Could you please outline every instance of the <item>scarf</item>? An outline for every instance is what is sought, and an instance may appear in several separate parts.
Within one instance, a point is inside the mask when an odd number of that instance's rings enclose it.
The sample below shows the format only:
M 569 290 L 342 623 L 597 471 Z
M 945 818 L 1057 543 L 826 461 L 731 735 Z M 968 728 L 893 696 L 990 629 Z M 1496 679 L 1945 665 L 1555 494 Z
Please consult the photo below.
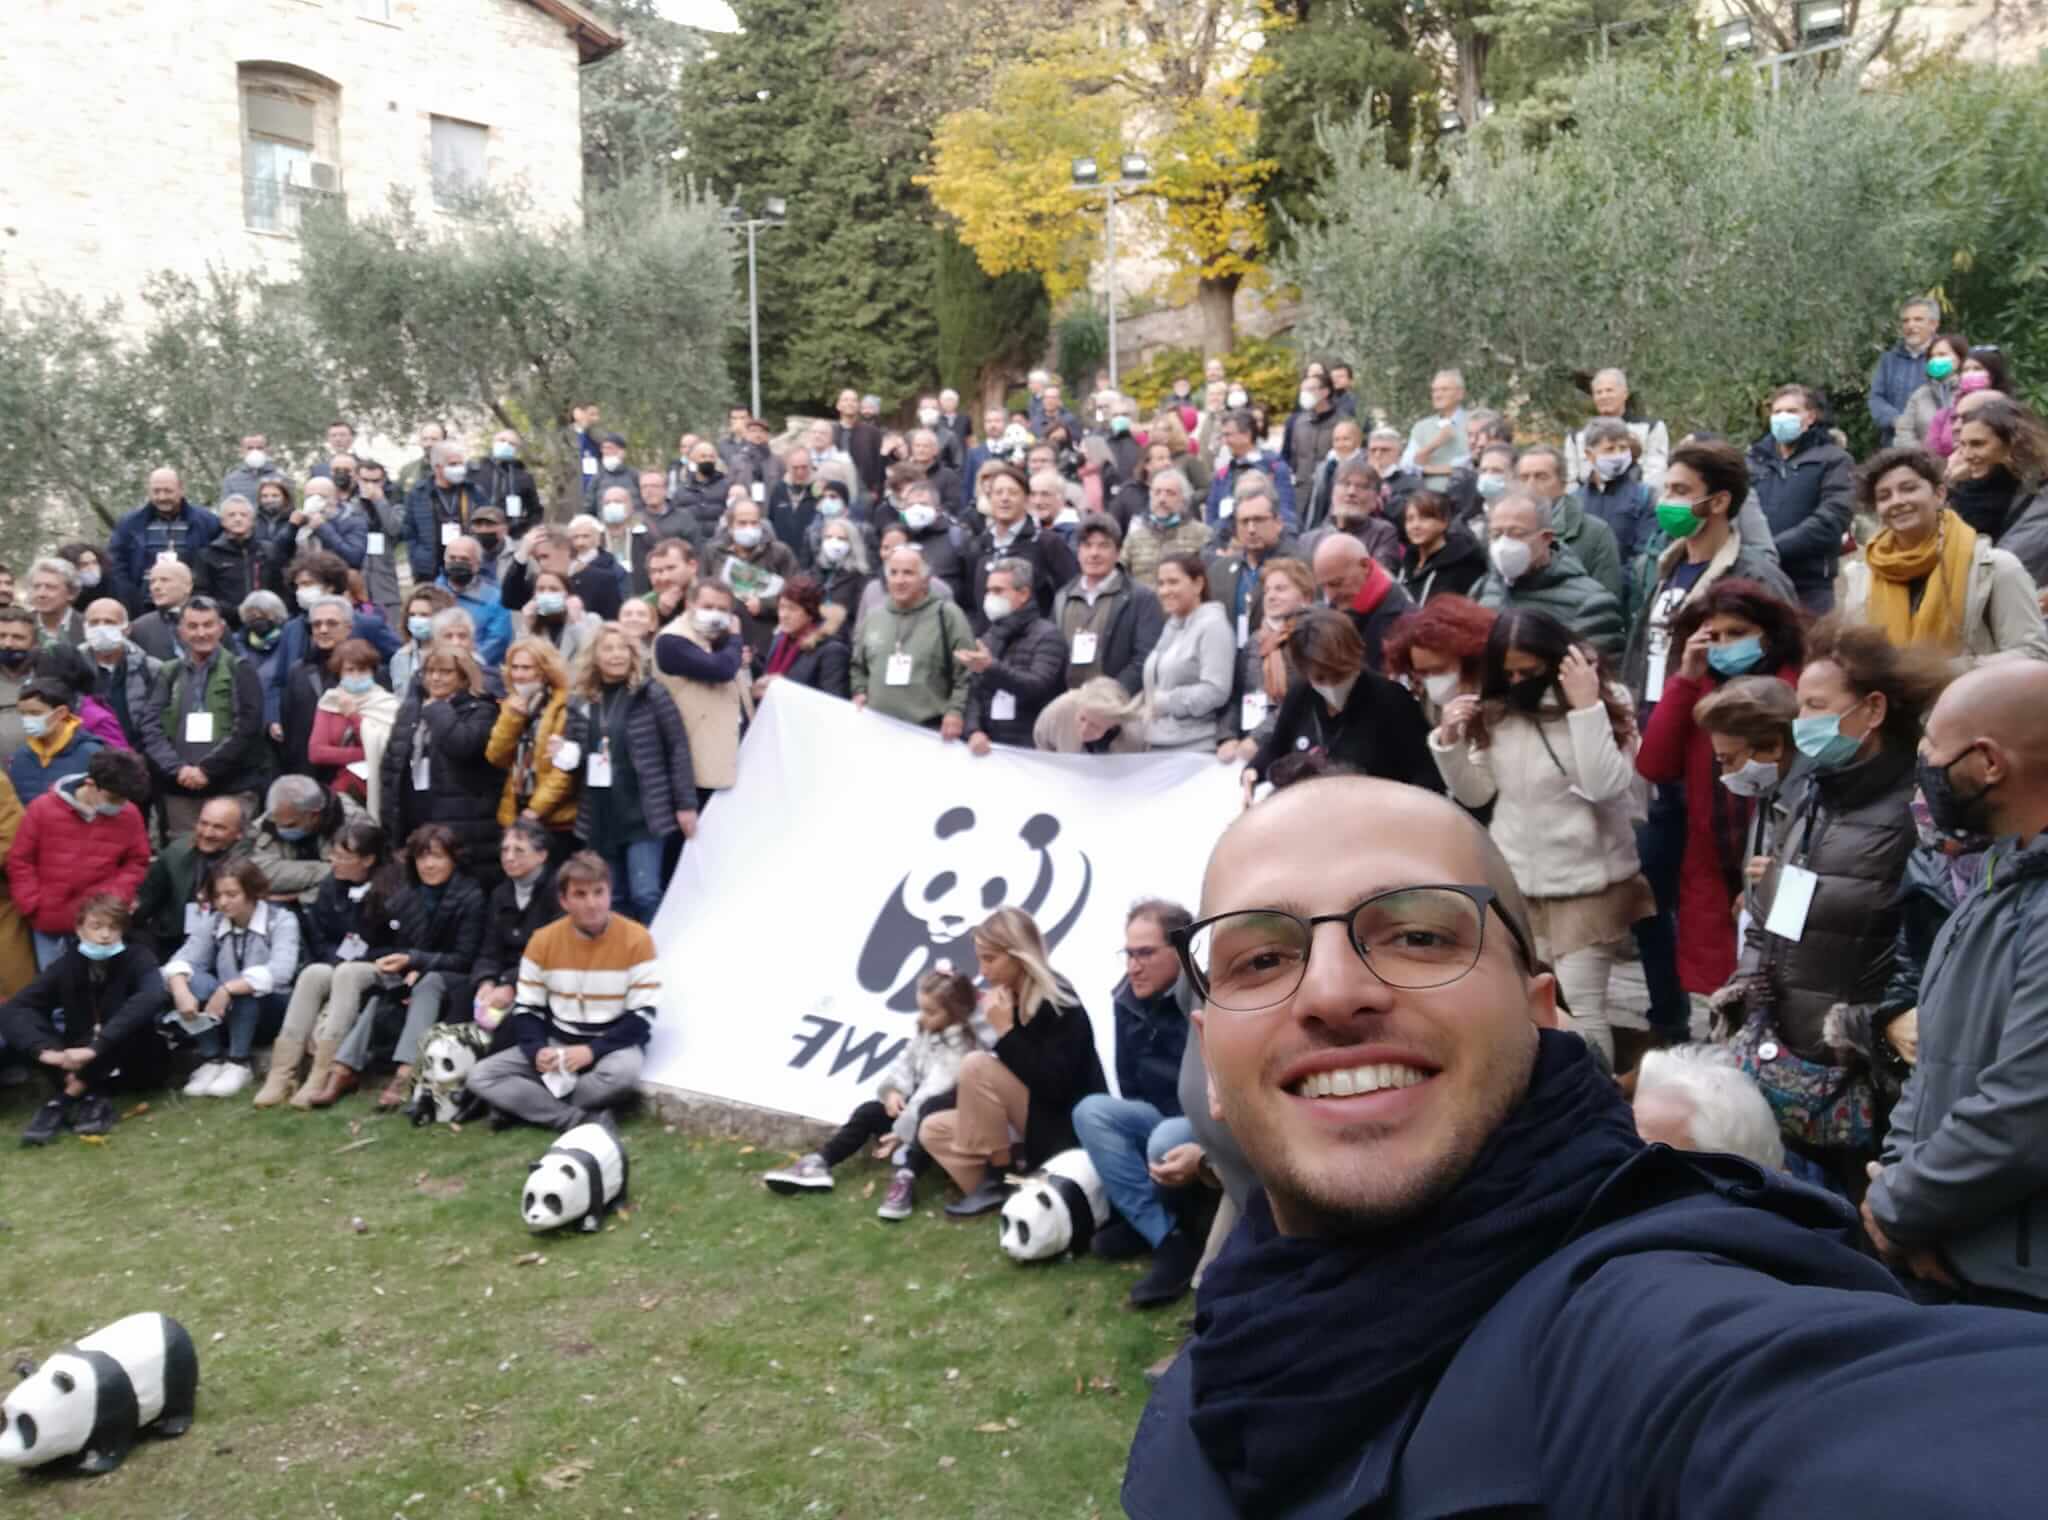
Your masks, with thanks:
M 1564 1242 L 1601 1185 L 1640 1148 L 1627 1103 L 1577 1037 L 1543 1030 L 1528 1091 L 1450 1193 L 1418 1215 L 1373 1235 L 1334 1241 L 1281 1236 L 1264 1195 L 1255 1193 L 1236 1232 L 1204 1276 L 1191 1355 L 1193 1433 L 1244 1514 L 1280 1514 L 1432 1386 L 1479 1321 L 1529 1272 Z
M 1261 626 L 1257 634 L 1262 686 L 1271 707 L 1276 709 L 1284 699 L 1294 675 L 1288 657 L 1287 646 L 1298 620 L 1290 616 L 1277 628 L 1268 623 Z
M 1932 537 L 1911 548 L 1901 545 L 1892 529 L 1879 533 L 1866 549 L 1866 562 L 1871 572 L 1867 617 L 1895 647 L 1925 644 L 1948 652 L 1961 648 L 1969 576 L 1979 532 L 1953 511 L 1943 511 Z M 1924 581 L 1924 589 L 1917 610 L 1912 603 L 1912 587 Z
M 2007 525 L 2013 503 L 2020 490 L 2020 481 L 2008 468 L 2001 466 L 1982 479 L 1959 479 L 1949 482 L 1947 492 L 1948 508 L 1978 533 L 1987 534 L 1995 540 Z
M 1392 577 L 1376 560 L 1368 559 L 1366 563 L 1367 578 L 1354 599 L 1349 610 L 1362 616 L 1371 614 L 1380 604 L 1394 585 Z
M 777 676 L 785 674 L 795 662 L 804 646 L 784 633 L 779 633 L 775 636 L 764 674 Z

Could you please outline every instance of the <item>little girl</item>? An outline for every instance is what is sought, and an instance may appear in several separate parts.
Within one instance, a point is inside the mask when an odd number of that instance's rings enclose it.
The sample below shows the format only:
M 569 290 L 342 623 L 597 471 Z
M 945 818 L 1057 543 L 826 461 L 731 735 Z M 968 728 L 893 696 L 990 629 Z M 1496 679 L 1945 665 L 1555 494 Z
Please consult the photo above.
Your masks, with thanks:
M 879 1153 L 900 1158 L 888 1192 L 877 1213 L 883 1220 L 898 1221 L 910 1217 L 916 1177 L 930 1166 L 930 1158 L 914 1144 L 918 1123 L 929 1105 L 951 1098 L 964 1057 L 978 1047 L 970 1024 L 978 1001 L 972 981 L 943 967 L 926 973 L 917 984 L 919 1032 L 907 1043 L 880 1081 L 877 1100 L 862 1103 L 820 1151 L 806 1154 L 792 1166 L 767 1173 L 762 1180 L 772 1190 L 785 1194 L 832 1189 L 831 1168 L 854 1155 L 868 1140 L 882 1139 Z

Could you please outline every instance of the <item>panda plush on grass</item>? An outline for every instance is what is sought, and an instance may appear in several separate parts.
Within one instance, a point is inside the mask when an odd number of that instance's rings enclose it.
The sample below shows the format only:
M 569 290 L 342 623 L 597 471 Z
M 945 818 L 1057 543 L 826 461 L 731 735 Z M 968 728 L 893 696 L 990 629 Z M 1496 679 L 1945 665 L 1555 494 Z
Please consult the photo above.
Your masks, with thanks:
M 89 1475 L 108 1474 L 121 1465 L 141 1433 L 175 1438 L 191 1428 L 198 1380 L 197 1357 L 189 1335 L 177 1321 L 158 1313 L 138 1313 L 119 1320 L 52 1354 L 0 1404 L 0 1464 L 31 1468 L 58 1464 L 58 1469 Z
M 463 1122 L 483 1111 L 484 1104 L 465 1088 L 469 1073 L 488 1054 L 493 1037 L 491 1030 L 474 1022 L 436 1024 L 421 1037 L 419 1063 L 409 1112 L 414 1126 Z
M 1085 1254 L 1095 1231 L 1107 1224 L 1110 1211 L 1105 1188 L 1085 1150 L 1076 1147 L 1052 1157 L 1041 1171 L 1014 1184 L 1016 1189 L 1004 1205 L 1000 1217 L 1000 1241 L 1003 1250 L 1017 1262 L 1051 1260 L 1067 1253 Z
M 561 1134 L 543 1156 L 531 1164 L 522 1196 L 521 1215 L 529 1230 L 540 1234 L 572 1224 L 585 1233 L 599 1230 L 603 1216 L 625 1199 L 628 1160 L 615 1132 L 608 1125 L 594 1122 L 579 1125 Z

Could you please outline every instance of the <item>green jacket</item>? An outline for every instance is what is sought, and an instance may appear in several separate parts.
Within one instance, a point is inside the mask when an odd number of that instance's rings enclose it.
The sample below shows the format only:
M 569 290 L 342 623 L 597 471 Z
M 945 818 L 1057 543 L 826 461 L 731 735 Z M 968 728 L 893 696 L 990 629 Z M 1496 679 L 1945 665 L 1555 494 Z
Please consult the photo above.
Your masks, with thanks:
M 1624 589 L 1623 567 L 1617 541 L 1612 530 L 1605 522 L 1587 513 L 1582 502 L 1575 494 L 1567 493 L 1555 503 L 1553 523 L 1558 543 L 1572 551 L 1588 573 L 1618 599 L 1622 597 Z
M 204 871 L 224 861 L 250 852 L 246 838 L 232 847 L 217 861 L 201 862 L 190 834 L 173 839 L 152 861 L 137 894 L 134 919 L 139 930 L 164 961 L 174 955 L 186 938 L 185 907 L 196 900 Z
M 1625 640 L 1619 600 L 1587 572 L 1573 551 L 1559 543 L 1554 549 L 1549 563 L 1524 575 L 1510 587 L 1492 570 L 1474 591 L 1474 598 L 1481 606 L 1496 610 L 1535 609 L 1552 614 L 1611 661 L 1621 659 Z
M 851 694 L 866 697 L 869 709 L 921 726 L 932 726 L 948 713 L 963 717 L 974 676 L 954 658 L 956 652 L 975 649 L 977 643 L 966 615 L 955 603 L 927 595 L 925 600 L 906 612 L 887 599 L 867 616 L 851 654 Z M 895 686 L 887 681 L 890 661 L 899 651 L 911 657 L 909 683 Z

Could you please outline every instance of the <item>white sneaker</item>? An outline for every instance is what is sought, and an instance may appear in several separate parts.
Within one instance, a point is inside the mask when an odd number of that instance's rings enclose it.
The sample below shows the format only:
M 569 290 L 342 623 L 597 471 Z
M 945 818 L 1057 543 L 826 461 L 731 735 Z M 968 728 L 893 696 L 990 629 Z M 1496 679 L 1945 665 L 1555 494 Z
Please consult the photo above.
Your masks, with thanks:
M 221 1068 L 225 1063 L 209 1061 L 197 1068 L 182 1091 L 185 1096 L 196 1097 L 209 1096 L 212 1085 L 219 1077 Z
M 216 1098 L 231 1098 L 241 1093 L 250 1085 L 252 1078 L 251 1066 L 235 1062 L 224 1062 L 219 1073 L 204 1095 Z

